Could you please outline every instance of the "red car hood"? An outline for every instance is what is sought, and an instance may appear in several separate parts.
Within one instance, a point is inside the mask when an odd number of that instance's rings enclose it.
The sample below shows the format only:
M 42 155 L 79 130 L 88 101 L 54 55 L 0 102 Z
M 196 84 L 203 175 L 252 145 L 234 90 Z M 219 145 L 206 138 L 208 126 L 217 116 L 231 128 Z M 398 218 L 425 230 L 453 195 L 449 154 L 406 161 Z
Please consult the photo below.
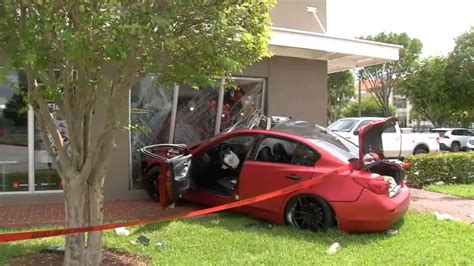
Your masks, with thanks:
M 362 127 L 359 131 L 359 159 L 363 160 L 364 155 L 371 153 L 376 153 L 382 159 L 385 157 L 383 152 L 382 133 L 388 128 L 395 125 L 398 119 L 394 117 L 390 117 L 381 120 L 375 121 L 367 125 Z

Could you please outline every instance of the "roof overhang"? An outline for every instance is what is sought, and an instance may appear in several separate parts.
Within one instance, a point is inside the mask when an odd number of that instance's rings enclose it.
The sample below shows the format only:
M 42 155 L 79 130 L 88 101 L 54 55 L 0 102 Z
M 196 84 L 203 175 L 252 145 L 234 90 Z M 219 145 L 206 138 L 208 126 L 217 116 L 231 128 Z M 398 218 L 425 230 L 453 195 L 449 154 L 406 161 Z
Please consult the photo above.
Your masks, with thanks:
M 403 46 L 377 42 L 355 39 L 337 37 L 326 34 L 273 27 L 271 32 L 270 49 L 274 55 L 309 59 L 316 60 L 323 60 L 328 62 L 328 73 L 332 73 L 355 68 L 362 67 L 398 60 L 399 58 L 399 51 Z

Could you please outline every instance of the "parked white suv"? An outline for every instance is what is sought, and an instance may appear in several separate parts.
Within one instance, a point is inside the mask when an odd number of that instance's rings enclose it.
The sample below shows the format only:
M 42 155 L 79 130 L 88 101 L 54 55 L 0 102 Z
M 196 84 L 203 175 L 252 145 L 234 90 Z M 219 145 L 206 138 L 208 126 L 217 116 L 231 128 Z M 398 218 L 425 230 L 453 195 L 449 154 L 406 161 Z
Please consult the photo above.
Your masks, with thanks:
M 463 128 L 436 128 L 431 130 L 431 132 L 438 133 L 440 137 L 440 149 L 443 150 L 454 151 L 452 152 L 463 151 L 469 149 L 468 145 L 469 141 L 474 135 L 474 133 L 467 129 Z
M 382 133 L 382 138 L 384 153 L 388 158 L 402 158 L 414 154 L 434 152 L 439 151 L 438 134 L 430 133 L 402 133 L 400 128 L 397 123 L 394 127 L 389 128 Z M 354 143 L 358 143 L 358 132 L 361 127 L 370 123 L 385 118 L 377 117 L 354 117 L 352 118 L 344 118 L 336 121 L 327 127 L 327 129 L 337 134 Z

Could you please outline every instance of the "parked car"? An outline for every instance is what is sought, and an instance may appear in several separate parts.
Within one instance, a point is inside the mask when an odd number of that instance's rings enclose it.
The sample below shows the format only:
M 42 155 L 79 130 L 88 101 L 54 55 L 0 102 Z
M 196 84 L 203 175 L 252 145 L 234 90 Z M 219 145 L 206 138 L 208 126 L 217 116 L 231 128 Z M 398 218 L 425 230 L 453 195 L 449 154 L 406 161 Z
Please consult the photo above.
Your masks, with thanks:
M 260 202 L 232 209 L 237 212 L 267 220 L 279 224 L 287 223 L 297 228 L 321 231 L 334 226 L 343 231 L 358 232 L 382 231 L 391 227 L 407 210 L 410 200 L 410 192 L 404 181 L 404 173 L 400 165 L 385 160 L 383 149 L 381 133 L 396 124 L 394 119 L 385 119 L 376 121 L 359 129 L 359 147 L 321 127 L 308 122 L 290 119 L 271 127 L 271 123 L 256 122 L 251 125 L 244 123 L 248 129 L 236 129 L 219 135 L 209 140 L 189 146 L 178 144 L 160 144 L 142 148 L 141 152 L 146 155 L 142 162 L 142 172 L 146 190 L 152 199 L 159 201 L 164 208 L 179 199 L 214 206 L 252 197 L 280 189 L 333 172 L 323 178 L 317 185 Z M 352 164 L 352 169 L 341 173 L 334 170 Z
M 467 148 L 471 151 L 474 151 L 474 137 L 471 137 L 468 142 L 467 144 Z
M 382 137 L 384 152 L 387 158 L 402 158 L 414 154 L 435 152 L 439 151 L 439 138 L 438 134 L 426 133 L 402 133 L 402 132 L 397 122 L 383 132 Z M 362 127 L 374 121 L 379 121 L 384 120 L 384 118 L 376 117 L 353 117 L 351 118 L 343 118 L 336 121 L 329 125 L 328 129 L 354 143 L 358 143 L 358 135 L 361 128 Z
M 474 136 L 473 132 L 467 129 L 463 128 L 436 128 L 431 130 L 431 132 L 438 133 L 440 137 L 440 149 L 454 152 L 463 151 L 469 149 L 468 144 L 470 139 Z

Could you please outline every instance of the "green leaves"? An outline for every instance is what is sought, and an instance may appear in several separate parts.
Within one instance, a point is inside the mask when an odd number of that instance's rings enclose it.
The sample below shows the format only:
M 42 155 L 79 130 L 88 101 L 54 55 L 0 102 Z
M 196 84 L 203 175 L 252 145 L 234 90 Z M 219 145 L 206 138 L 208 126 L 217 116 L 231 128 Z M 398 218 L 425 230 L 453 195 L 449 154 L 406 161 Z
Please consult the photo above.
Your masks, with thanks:
M 268 48 L 268 31 L 270 26 L 269 11 L 275 1 L 232 0 L 184 1 L 167 1 L 157 5 L 142 1 L 102 1 L 98 3 L 86 0 L 72 1 L 24 1 L 22 8 L 17 1 L 5 0 L 3 6 L 6 16 L 0 23 L 0 50 L 12 57 L 17 67 L 31 66 L 35 71 L 41 71 L 79 60 L 91 67 L 102 67 L 105 61 L 123 66 L 126 57 L 133 53 L 139 58 L 142 72 L 159 73 L 165 83 L 203 83 L 203 77 L 213 77 L 240 71 L 244 67 L 270 55 Z
M 457 105 L 460 108 L 456 111 L 463 111 L 468 112 L 472 119 L 474 116 L 474 105 L 471 100 L 474 99 L 474 25 L 466 32 L 462 34 L 457 38 L 455 47 L 448 57 L 448 64 L 445 75 L 448 83 L 451 89 L 449 92 L 449 96 L 455 100 Z
M 373 36 L 368 36 L 364 38 L 368 40 L 400 45 L 404 47 L 400 49 L 399 60 L 382 64 L 367 67 L 361 70 L 359 74 L 362 80 L 369 80 L 371 84 L 376 84 L 376 86 L 372 88 L 371 93 L 375 98 L 377 104 L 383 108 L 385 116 L 388 116 L 389 112 L 389 97 L 391 94 L 395 83 L 402 78 L 412 73 L 418 61 L 422 46 L 421 41 L 416 38 L 411 38 L 405 33 L 387 33 L 383 32 Z
M 474 152 L 463 152 L 459 153 L 437 153 L 423 154 L 408 156 L 404 161 L 412 164 L 410 168 L 406 171 L 407 181 L 410 186 L 415 187 L 420 187 L 440 181 L 442 181 L 447 184 L 465 184 L 474 183 Z
M 355 95 L 355 79 L 352 71 L 344 71 L 331 74 L 328 77 L 328 118 L 332 121 L 339 119 L 342 109 L 346 106 Z

